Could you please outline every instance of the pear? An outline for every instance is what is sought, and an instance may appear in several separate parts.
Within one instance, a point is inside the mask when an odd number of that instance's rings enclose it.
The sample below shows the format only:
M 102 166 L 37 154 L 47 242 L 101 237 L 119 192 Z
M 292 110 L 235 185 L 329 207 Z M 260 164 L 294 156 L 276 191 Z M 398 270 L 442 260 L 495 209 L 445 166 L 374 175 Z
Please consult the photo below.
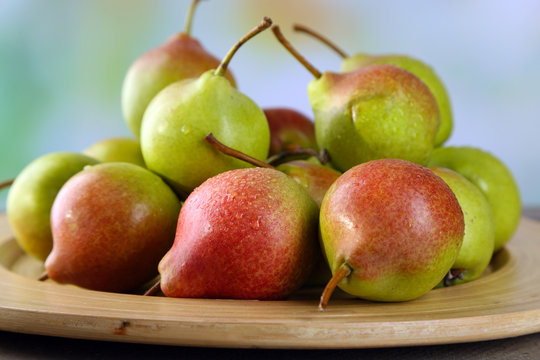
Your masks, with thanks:
M 317 149 L 314 127 L 313 121 L 302 113 L 294 109 L 281 107 L 267 108 L 263 109 L 269 125 L 271 139 L 270 142 L 269 156 L 276 155 L 286 151 L 294 150 L 299 148 L 308 149 Z
M 491 209 L 487 200 L 483 194 L 477 187 L 464 177 L 452 170 L 444 168 L 430 168 L 434 173 L 442 178 L 450 187 L 456 196 L 463 212 L 465 225 L 463 242 L 457 258 L 450 272 L 445 280 L 444 285 L 449 286 L 472 281 L 480 277 L 489 264 L 493 253 L 495 233 L 495 226 Z
M 207 180 L 193 191 L 186 200 L 180 213 L 174 245 L 161 261 L 158 268 L 161 276 L 160 288 L 166 296 L 177 297 L 248 299 L 285 299 L 303 284 L 311 271 L 317 249 L 318 208 L 305 190 L 287 175 L 274 169 L 264 168 L 248 168 L 227 171 Z
M 437 102 L 440 113 L 440 125 L 436 135 L 435 146 L 440 146 L 450 137 L 453 127 L 453 117 L 451 104 L 447 89 L 439 76 L 431 66 L 420 60 L 410 56 L 397 54 L 373 55 L 364 53 L 360 53 L 349 56 L 332 42 L 329 39 L 302 25 L 294 25 L 295 30 L 309 34 L 320 40 L 340 55 L 343 59 L 341 70 L 343 72 L 350 72 L 368 66 L 376 64 L 387 64 L 397 66 L 412 73 L 425 83 L 433 94 Z
M 58 192 L 68 179 L 80 171 L 86 166 L 99 163 L 96 159 L 81 154 L 68 152 L 57 152 L 44 155 L 34 160 L 21 171 L 13 183 L 8 194 L 6 210 L 9 223 L 18 244 L 26 253 L 39 260 L 45 260 L 52 248 L 53 241 L 50 223 L 50 216 L 51 208 Z
M 122 110 L 126 123 L 137 139 L 140 135 L 140 129 L 144 111 L 154 96 L 161 90 L 171 83 L 184 79 L 196 77 L 209 70 L 217 67 L 221 61 L 205 50 L 199 41 L 191 36 L 192 19 L 199 0 L 193 0 L 186 19 L 185 31 L 173 35 L 162 45 L 149 51 L 141 56 L 131 65 L 126 74 L 122 88 Z M 234 87 L 235 81 L 231 73 L 228 71 L 224 74 Z
M 521 197 L 518 186 L 509 168 L 496 156 L 479 148 L 467 146 L 452 146 L 448 147 L 437 148 L 433 153 L 429 163 L 429 167 L 442 167 L 450 169 L 462 175 L 478 187 L 483 193 L 491 207 L 495 228 L 494 252 L 500 250 L 511 238 L 518 227 L 522 211 Z
M 211 132 L 227 145 L 261 160 L 267 159 L 270 137 L 267 120 L 261 108 L 247 96 L 235 89 L 223 75 L 233 55 L 243 43 L 271 25 L 271 19 L 265 18 L 261 23 L 233 46 L 217 69 L 208 71 L 195 79 L 188 79 L 173 83 L 161 91 L 152 101 L 145 112 L 141 130 L 141 147 L 144 159 L 148 168 L 164 177 L 178 194 L 185 196 L 207 179 L 224 171 L 250 166 L 240 160 L 223 155 L 205 143 L 204 137 Z
M 364 299 L 378 301 L 404 301 L 418 298 L 430 290 L 442 280 L 456 260 L 464 237 L 464 217 L 456 196 L 445 182 L 430 170 L 412 162 L 396 159 L 380 159 L 357 165 L 346 172 L 335 181 L 324 197 L 320 213 L 320 237 L 333 276 L 321 296 L 320 310 L 324 310 L 330 296 L 336 285 L 347 293 Z
M 59 283 L 65 283 L 99 291 L 124 292 L 143 285 L 157 275 L 157 266 L 160 260 L 172 245 L 181 204 L 175 194 L 159 177 L 148 170 L 134 164 L 118 162 L 101 164 L 87 167 L 67 181 L 58 194 L 54 202 L 51 213 L 51 225 L 53 236 L 53 248 L 45 263 L 45 267 L 49 278 Z
M 144 161 L 140 147 L 140 143 L 134 139 L 126 137 L 114 137 L 110 138 L 104 139 L 93 144 L 83 150 L 83 154 L 85 154 L 99 160 L 101 162 L 126 162 L 145 167 Z
M 308 95 L 314 115 L 316 139 L 320 148 L 326 149 L 334 166 L 341 171 L 345 171 L 358 164 L 379 158 L 398 158 L 425 165 L 428 161 L 435 144 L 435 139 L 440 120 L 438 105 L 429 88 L 419 79 L 411 73 L 393 65 L 374 65 L 362 68 L 353 72 L 343 73 L 326 72 L 322 74 L 304 59 L 288 42 L 280 32 L 278 27 L 274 25 L 273 30 L 278 40 L 316 77 L 308 86 Z

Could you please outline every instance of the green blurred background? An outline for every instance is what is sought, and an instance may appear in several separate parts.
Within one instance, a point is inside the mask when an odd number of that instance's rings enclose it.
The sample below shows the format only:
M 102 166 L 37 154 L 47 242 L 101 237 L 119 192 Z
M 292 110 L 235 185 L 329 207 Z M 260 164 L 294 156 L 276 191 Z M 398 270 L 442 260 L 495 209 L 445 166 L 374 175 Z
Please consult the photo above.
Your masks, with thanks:
M 505 1 L 437 1 L 269 0 L 210 0 L 201 2 L 196 12 L 192 32 L 210 52 L 221 58 L 234 42 L 266 16 L 270 16 L 295 46 L 320 70 L 339 70 L 340 58 L 315 40 L 291 30 L 291 25 L 296 22 L 310 26 L 333 39 L 347 52 L 404 53 L 420 58 L 433 66 L 445 82 L 451 96 L 455 118 L 455 128 L 448 144 L 477 146 L 493 153 L 507 163 L 519 183 L 525 206 L 540 205 L 540 144 L 538 140 L 540 100 L 540 2 L 531 0 Z M 131 135 L 121 116 L 120 94 L 124 73 L 139 55 L 163 42 L 172 34 L 184 29 L 184 17 L 191 1 L 109 0 L 78 1 L 66 0 L 1 0 L 0 5 L 0 180 L 12 178 L 36 157 L 49 152 L 65 150 L 79 151 L 102 138 Z M 278 106 L 291 107 L 311 115 L 305 88 L 312 77 L 276 41 L 269 31 L 255 38 L 238 52 L 230 65 L 240 89 L 263 107 Z M 4 210 L 7 191 L 0 193 L 0 210 Z

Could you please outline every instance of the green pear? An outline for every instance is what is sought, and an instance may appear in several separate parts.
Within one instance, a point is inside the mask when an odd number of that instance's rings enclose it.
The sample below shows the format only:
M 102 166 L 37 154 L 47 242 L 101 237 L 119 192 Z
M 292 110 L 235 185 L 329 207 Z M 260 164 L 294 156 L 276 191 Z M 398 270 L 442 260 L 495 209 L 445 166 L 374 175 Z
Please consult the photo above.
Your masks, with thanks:
M 462 146 L 446 147 L 438 148 L 433 152 L 429 163 L 429 167 L 442 167 L 450 169 L 462 175 L 478 187 L 485 196 L 492 210 L 495 229 L 494 251 L 500 250 L 512 237 L 520 221 L 522 210 L 521 199 L 518 186 L 511 172 L 503 162 L 491 153 L 474 147 Z
M 205 50 L 199 41 L 191 36 L 191 25 L 195 7 L 199 1 L 193 0 L 189 11 L 187 15 L 185 31 L 172 36 L 162 45 L 145 53 L 134 62 L 127 71 L 122 88 L 122 110 L 126 123 L 137 139 L 140 135 L 140 129 L 145 109 L 156 94 L 168 85 L 179 80 L 196 77 L 209 70 L 217 67 L 221 61 Z M 228 70 L 225 75 L 234 87 L 236 82 Z
M 100 291 L 122 292 L 131 290 L 141 286 L 156 276 L 159 261 L 172 245 L 181 204 L 172 190 L 160 177 L 146 169 L 130 163 L 118 162 L 89 166 L 68 180 L 57 195 L 51 211 L 51 227 L 53 235 L 53 248 L 45 263 L 45 267 L 49 278 L 59 283 L 65 283 Z
M 308 84 L 308 96 L 314 115 L 316 139 L 320 148 L 326 149 L 334 166 L 341 171 L 345 171 L 358 164 L 379 158 L 398 158 L 425 165 L 428 161 L 435 144 L 435 139 L 440 120 L 438 105 L 429 88 L 419 79 L 411 73 L 393 65 L 373 65 L 348 73 L 319 72 L 293 49 L 280 32 L 278 28 L 273 26 L 274 33 L 278 39 L 316 78 Z
M 195 79 L 187 79 L 171 84 L 160 92 L 152 101 L 145 112 L 141 130 L 141 146 L 144 159 L 148 168 L 164 177 L 176 192 L 185 196 L 208 178 L 228 170 L 250 166 L 245 162 L 224 155 L 207 145 L 204 140 L 205 135 L 212 132 L 225 144 L 260 160 L 266 159 L 269 148 L 270 136 L 268 124 L 264 113 L 258 105 L 247 96 L 235 89 L 223 75 L 228 64 L 236 50 L 251 37 L 270 26 L 272 20 L 265 18 L 262 23 L 233 46 L 217 69 L 208 71 Z
M 57 152 L 44 155 L 34 160 L 24 168 L 16 178 L 8 194 L 6 210 L 9 223 L 18 244 L 26 253 L 40 260 L 45 260 L 52 248 L 53 242 L 50 224 L 50 216 L 51 208 L 58 192 L 68 179 L 80 171 L 86 166 L 98 163 L 96 159 L 81 154 L 68 152 Z
M 95 143 L 83 150 L 83 154 L 90 156 L 102 162 L 126 162 L 145 167 L 144 161 L 140 147 L 140 143 L 135 139 L 124 137 L 116 137 L 112 138 L 108 138 Z
M 477 187 L 464 177 L 452 170 L 444 168 L 430 168 L 434 173 L 439 176 L 447 183 L 454 193 L 460 205 L 464 215 L 465 228 L 463 242 L 457 258 L 445 282 L 447 286 L 471 281 L 480 277 L 489 264 L 493 253 L 495 233 L 495 227 L 491 208 L 487 200 L 481 191 Z
M 293 29 L 307 33 L 322 41 L 336 51 L 343 59 L 341 71 L 346 72 L 354 71 L 364 67 L 376 64 L 385 64 L 397 66 L 412 73 L 425 83 L 436 99 L 440 113 L 440 124 L 435 141 L 435 146 L 440 146 L 448 139 L 452 132 L 453 126 L 453 118 L 450 100 L 446 87 L 440 78 L 431 66 L 420 60 L 409 56 L 396 54 L 380 55 L 372 55 L 361 53 L 349 56 L 326 38 L 312 30 L 300 25 L 295 25 Z
M 321 309 L 325 308 L 328 298 L 336 285 L 347 293 L 369 300 L 382 301 L 402 301 L 414 299 L 426 293 L 442 280 L 456 260 L 464 237 L 464 217 L 456 196 L 444 181 L 428 169 L 408 161 L 396 159 L 380 159 L 357 165 L 340 176 L 332 185 L 324 197 L 320 213 L 320 235 L 324 250 L 333 275 L 321 298 Z

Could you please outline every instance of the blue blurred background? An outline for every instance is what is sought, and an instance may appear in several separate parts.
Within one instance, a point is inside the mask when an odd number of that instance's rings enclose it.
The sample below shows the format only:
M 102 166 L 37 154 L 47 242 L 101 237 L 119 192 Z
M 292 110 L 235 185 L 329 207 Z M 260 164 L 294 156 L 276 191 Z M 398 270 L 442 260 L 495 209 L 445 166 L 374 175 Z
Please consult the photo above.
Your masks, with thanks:
M 538 139 L 540 102 L 540 2 L 534 0 L 500 1 L 478 0 L 439 1 L 295 0 L 209 0 L 200 3 L 195 15 L 192 32 L 215 56 L 222 57 L 237 39 L 258 23 L 263 16 L 270 16 L 294 45 L 319 69 L 339 71 L 341 59 L 326 47 L 309 37 L 292 31 L 293 22 L 308 25 L 331 38 L 347 52 L 400 53 L 412 55 L 432 65 L 446 84 L 451 97 L 455 119 L 454 131 L 448 143 L 455 145 L 473 145 L 492 152 L 507 164 L 517 179 L 525 206 L 540 205 L 540 143 Z M 120 97 L 122 81 L 128 67 L 138 56 L 165 41 L 171 34 L 184 30 L 184 19 L 191 0 L 103 0 L 83 1 L 61 0 L 0 0 L 0 180 L 12 178 L 36 157 L 49 152 L 65 150 L 79 151 L 102 138 L 131 135 L 121 115 Z M 306 87 L 312 76 L 286 52 L 268 30 L 248 43 L 237 53 L 230 66 L 237 80 L 239 88 L 263 107 L 278 106 L 291 107 L 310 115 Z M 7 191 L 2 191 L 0 209 L 4 210 Z

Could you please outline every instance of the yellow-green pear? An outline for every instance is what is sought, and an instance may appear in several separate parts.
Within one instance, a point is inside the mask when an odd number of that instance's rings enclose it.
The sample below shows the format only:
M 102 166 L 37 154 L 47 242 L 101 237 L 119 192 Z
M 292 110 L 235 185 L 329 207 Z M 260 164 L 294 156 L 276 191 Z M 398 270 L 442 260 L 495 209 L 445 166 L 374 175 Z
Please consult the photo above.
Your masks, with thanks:
M 102 162 L 126 162 L 145 167 L 144 161 L 140 147 L 140 143 L 134 139 L 126 137 L 114 137 L 101 140 L 91 145 L 83 150 L 83 154 L 90 156 Z

